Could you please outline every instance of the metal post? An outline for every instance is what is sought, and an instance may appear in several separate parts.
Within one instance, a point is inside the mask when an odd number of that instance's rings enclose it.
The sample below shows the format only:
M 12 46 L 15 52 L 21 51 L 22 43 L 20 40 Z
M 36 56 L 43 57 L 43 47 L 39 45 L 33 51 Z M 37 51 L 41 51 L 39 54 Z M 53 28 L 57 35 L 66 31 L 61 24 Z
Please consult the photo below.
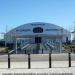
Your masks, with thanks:
M 22 50 L 22 39 L 20 39 L 20 47 Z
M 28 69 L 32 68 L 31 67 L 31 65 L 30 54 L 28 54 Z
M 49 68 L 51 68 L 51 53 L 49 53 Z
M 60 37 L 60 51 L 59 51 L 61 54 L 62 45 L 62 41 Z
M 71 53 L 68 53 L 68 55 L 69 67 L 71 67 Z
M 61 33 L 60 44 L 60 54 L 62 50 L 62 46 L 63 36 L 63 29 L 61 29 Z
M 16 39 L 16 55 L 17 53 L 17 37 Z
M 10 54 L 8 52 L 8 68 L 10 68 Z

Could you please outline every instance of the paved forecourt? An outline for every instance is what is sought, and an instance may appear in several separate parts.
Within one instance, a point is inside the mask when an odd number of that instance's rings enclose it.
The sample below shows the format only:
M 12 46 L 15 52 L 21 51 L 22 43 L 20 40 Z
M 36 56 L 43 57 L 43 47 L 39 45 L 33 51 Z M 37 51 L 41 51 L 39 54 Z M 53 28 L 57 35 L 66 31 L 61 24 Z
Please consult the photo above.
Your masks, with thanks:
M 49 68 L 49 63 L 48 59 L 49 55 L 47 54 L 35 54 L 31 55 L 31 69 L 28 69 L 28 55 L 12 55 L 10 56 L 11 60 L 11 67 L 9 70 L 8 68 L 7 55 L 1 55 L 0 58 L 0 72 L 1 74 L 0 75 L 3 73 L 61 73 L 59 74 L 64 73 L 73 73 L 75 75 L 75 55 L 73 54 L 71 54 L 72 58 L 72 62 L 71 66 L 73 67 L 68 67 L 68 55 L 66 52 L 65 54 L 63 53 L 61 54 L 52 54 L 52 68 Z
M 53 68 L 48 68 L 48 62 L 39 62 L 37 63 L 37 62 L 32 62 L 31 64 L 32 64 L 31 69 L 28 69 L 28 66 L 27 66 L 28 65 L 26 61 L 24 64 L 23 62 L 15 63 L 13 62 L 13 63 L 11 63 L 12 65 L 10 69 L 7 68 L 7 65 L 4 65 L 4 64 L 6 64 L 6 62 L 2 64 L 0 63 L 1 64 L 0 67 L 1 67 L 1 65 L 3 65 L 2 67 L 4 66 L 4 68 L 0 68 L 0 75 L 3 75 L 4 73 L 8 75 L 8 73 L 11 73 L 12 75 L 14 75 L 15 72 L 17 74 L 17 73 L 20 73 L 20 74 L 28 74 L 28 73 L 32 73 L 37 75 L 38 73 L 41 73 L 42 75 L 44 75 L 45 73 L 48 73 L 46 75 L 48 74 L 49 75 L 49 74 L 53 74 L 53 75 L 59 74 L 62 75 L 62 73 L 66 73 L 67 75 L 72 75 L 72 74 L 75 75 L 75 67 L 68 67 L 67 63 L 65 64 L 65 61 L 64 62 L 62 62 L 62 65 L 61 62 L 58 62 L 58 61 L 53 62 L 52 66 L 53 66 Z M 75 61 L 73 63 L 75 65 Z M 61 67 L 60 66 L 61 66 Z M 5 67 L 6 67 L 6 68 Z M 44 74 L 43 73 L 44 73 Z M 65 74 L 64 75 L 65 75 Z

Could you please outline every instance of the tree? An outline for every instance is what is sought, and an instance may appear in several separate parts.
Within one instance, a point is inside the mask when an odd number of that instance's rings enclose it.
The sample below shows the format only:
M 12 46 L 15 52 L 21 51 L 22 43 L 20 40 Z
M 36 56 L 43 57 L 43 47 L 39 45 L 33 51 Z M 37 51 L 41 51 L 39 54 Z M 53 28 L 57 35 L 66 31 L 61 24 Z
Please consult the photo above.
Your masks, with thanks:
M 75 45 L 69 44 L 65 44 L 64 47 L 67 51 L 68 52 L 75 52 Z

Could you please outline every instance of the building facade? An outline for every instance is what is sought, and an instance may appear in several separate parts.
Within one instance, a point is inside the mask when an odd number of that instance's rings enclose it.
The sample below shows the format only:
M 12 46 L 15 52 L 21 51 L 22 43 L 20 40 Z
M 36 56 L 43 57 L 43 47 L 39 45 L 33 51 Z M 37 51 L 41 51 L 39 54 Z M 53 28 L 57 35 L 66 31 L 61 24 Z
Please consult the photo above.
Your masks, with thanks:
M 67 37 L 69 41 L 71 38 L 70 32 L 61 27 L 54 24 L 41 22 L 32 22 L 34 23 L 30 23 L 24 24 L 19 26 L 14 29 L 13 29 L 5 34 L 5 39 L 6 43 L 12 43 L 16 46 L 14 47 L 16 51 L 16 53 L 19 51 L 17 51 L 19 47 L 21 50 L 26 50 L 31 52 L 32 54 L 34 50 L 34 53 L 40 53 L 43 49 L 44 51 L 42 52 L 47 53 L 51 51 L 52 52 L 62 52 L 62 44 L 67 41 L 66 40 Z

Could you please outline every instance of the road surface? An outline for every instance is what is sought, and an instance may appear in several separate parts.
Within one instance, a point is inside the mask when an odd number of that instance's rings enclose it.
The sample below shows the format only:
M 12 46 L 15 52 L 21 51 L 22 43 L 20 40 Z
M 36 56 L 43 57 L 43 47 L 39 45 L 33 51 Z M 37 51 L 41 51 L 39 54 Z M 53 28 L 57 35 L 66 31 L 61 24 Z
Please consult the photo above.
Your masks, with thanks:
M 14 55 L 10 55 L 11 61 L 12 62 L 27 62 L 28 60 L 28 55 L 26 54 L 21 55 L 23 54 L 17 54 L 19 55 L 16 54 Z M 38 61 L 36 62 L 43 61 L 48 61 L 49 59 L 49 55 L 47 54 L 32 54 L 31 57 L 31 61 L 35 61 L 33 62 Z M 53 54 L 51 55 L 52 59 L 52 61 L 68 61 L 68 53 L 63 53 L 65 54 L 60 53 L 62 54 Z M 6 55 L 0 55 L 0 62 L 7 62 L 8 60 L 8 56 Z M 71 57 L 72 61 L 75 61 L 75 54 L 71 54 Z

